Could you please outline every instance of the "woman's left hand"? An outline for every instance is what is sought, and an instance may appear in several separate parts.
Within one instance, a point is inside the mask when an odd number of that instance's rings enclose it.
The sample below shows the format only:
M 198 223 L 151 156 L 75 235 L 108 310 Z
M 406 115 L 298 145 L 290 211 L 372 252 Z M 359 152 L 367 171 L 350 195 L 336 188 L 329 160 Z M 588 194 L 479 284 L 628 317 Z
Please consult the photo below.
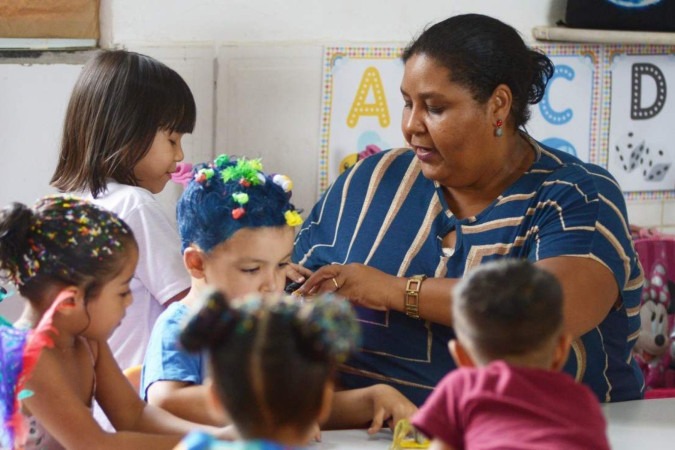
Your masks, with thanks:
M 396 295 L 396 288 L 400 279 L 376 269 L 362 264 L 352 263 L 344 265 L 336 264 L 324 266 L 314 272 L 299 290 L 298 294 L 305 296 L 311 296 L 326 292 L 334 292 L 349 299 L 353 304 L 377 310 L 387 310 L 391 308 L 391 299 L 401 297 Z

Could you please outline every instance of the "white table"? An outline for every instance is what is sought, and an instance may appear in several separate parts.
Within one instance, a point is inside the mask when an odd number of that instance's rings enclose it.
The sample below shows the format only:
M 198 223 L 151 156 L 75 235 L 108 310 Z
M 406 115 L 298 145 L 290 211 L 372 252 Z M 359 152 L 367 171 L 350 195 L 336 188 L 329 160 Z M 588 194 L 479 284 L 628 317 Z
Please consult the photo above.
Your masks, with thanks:
M 675 398 L 622 402 L 603 405 L 602 408 L 608 423 L 608 434 L 610 443 L 613 450 L 634 450 L 671 449 L 675 448 Z M 311 450 L 387 450 L 391 444 L 392 434 L 389 430 L 382 431 L 370 437 L 365 430 L 345 430 L 343 431 L 322 431 L 322 443 L 316 443 L 311 446 Z
M 380 431 L 372 436 L 368 435 L 366 428 L 362 430 L 323 431 L 321 432 L 322 442 L 313 444 L 309 447 L 313 450 L 372 450 L 387 450 L 391 444 L 393 433 L 389 430 Z
M 675 397 L 674 398 L 660 399 L 641 400 L 615 403 L 603 405 L 603 411 L 607 419 L 609 440 L 613 450 L 656 449 L 670 449 L 675 448 Z

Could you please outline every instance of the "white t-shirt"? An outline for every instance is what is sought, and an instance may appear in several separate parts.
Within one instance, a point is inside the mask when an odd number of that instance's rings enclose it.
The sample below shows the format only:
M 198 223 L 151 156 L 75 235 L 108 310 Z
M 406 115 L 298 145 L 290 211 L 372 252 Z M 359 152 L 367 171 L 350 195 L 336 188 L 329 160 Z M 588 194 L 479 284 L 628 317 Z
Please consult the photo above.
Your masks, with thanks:
M 139 261 L 131 286 L 133 302 L 126 312 L 126 316 L 108 341 L 115 358 L 122 369 L 142 364 L 152 329 L 157 318 L 164 309 L 162 305 L 176 295 L 190 287 L 190 276 L 184 267 L 180 247 L 180 240 L 177 230 L 155 197 L 144 188 L 126 185 L 110 181 L 105 192 L 95 199 L 89 195 L 85 196 L 98 205 L 114 212 L 129 225 L 135 236 L 139 250 Z

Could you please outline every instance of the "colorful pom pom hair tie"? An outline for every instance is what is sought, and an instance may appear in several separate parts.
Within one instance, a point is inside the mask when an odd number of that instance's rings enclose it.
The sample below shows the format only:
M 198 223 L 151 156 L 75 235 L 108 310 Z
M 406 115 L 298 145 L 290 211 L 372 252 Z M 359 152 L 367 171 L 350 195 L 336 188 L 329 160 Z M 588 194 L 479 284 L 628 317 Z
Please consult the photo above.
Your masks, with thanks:
M 293 182 L 288 176 L 281 174 L 266 175 L 263 171 L 263 166 L 260 159 L 234 158 L 222 153 L 211 164 L 194 169 L 193 180 L 205 188 L 210 188 L 215 176 L 225 185 L 231 186 L 229 196 L 232 200 L 233 204 L 230 214 L 233 219 L 239 220 L 246 216 L 247 208 L 251 207 L 250 203 L 251 197 L 247 191 L 251 187 L 262 186 L 270 182 L 280 187 L 289 200 L 292 194 Z M 289 203 L 288 209 L 281 211 L 287 225 L 293 227 L 301 225 L 303 221 L 298 211 Z M 227 194 L 224 190 L 223 195 Z
M 29 247 L 19 264 L 17 270 L 3 275 L 16 286 L 21 286 L 41 272 L 69 278 L 75 270 L 63 262 L 55 248 L 66 251 L 74 251 L 77 247 L 90 249 L 88 254 L 83 257 L 101 260 L 121 249 L 123 239 L 132 232 L 117 216 L 75 196 L 58 194 L 44 197 L 37 202 L 33 209 L 39 213 L 32 222 L 27 240 Z

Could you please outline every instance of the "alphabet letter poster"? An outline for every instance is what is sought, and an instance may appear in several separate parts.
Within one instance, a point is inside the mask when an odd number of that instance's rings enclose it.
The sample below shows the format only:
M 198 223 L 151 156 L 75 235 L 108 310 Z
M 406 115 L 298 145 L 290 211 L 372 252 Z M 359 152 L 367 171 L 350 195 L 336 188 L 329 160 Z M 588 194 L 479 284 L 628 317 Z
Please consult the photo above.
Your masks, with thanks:
M 541 102 L 530 107 L 531 117 L 525 128 L 534 138 L 546 145 L 575 155 L 582 160 L 607 168 L 617 180 L 628 199 L 675 198 L 675 135 L 673 131 L 675 112 L 675 96 L 671 94 L 675 83 L 675 47 L 661 46 L 548 43 L 535 46 L 550 57 L 556 67 Z M 375 145 L 383 150 L 406 145 L 399 125 L 403 106 L 400 90 L 404 66 L 400 58 L 403 47 L 326 47 L 324 54 L 324 82 L 323 86 L 320 154 L 319 187 L 321 194 L 341 171 L 354 163 L 367 146 Z
M 675 97 L 672 92 L 675 87 L 675 55 L 669 54 L 646 53 L 643 48 L 630 51 L 618 48 L 608 54 L 608 73 L 611 86 L 611 98 L 608 139 L 608 169 L 616 178 L 623 190 L 628 192 L 672 190 L 675 186 L 675 176 L 673 164 L 675 160 Z
M 365 150 L 367 145 L 377 145 L 381 150 L 404 146 L 405 142 L 400 129 L 400 121 L 403 105 L 400 87 L 403 71 L 403 66 L 400 56 L 402 48 L 398 47 L 379 48 L 373 47 L 327 47 L 324 56 L 324 80 L 322 100 L 321 144 L 319 189 L 322 193 L 339 174 L 341 166 L 348 165 L 356 161 L 357 153 Z

